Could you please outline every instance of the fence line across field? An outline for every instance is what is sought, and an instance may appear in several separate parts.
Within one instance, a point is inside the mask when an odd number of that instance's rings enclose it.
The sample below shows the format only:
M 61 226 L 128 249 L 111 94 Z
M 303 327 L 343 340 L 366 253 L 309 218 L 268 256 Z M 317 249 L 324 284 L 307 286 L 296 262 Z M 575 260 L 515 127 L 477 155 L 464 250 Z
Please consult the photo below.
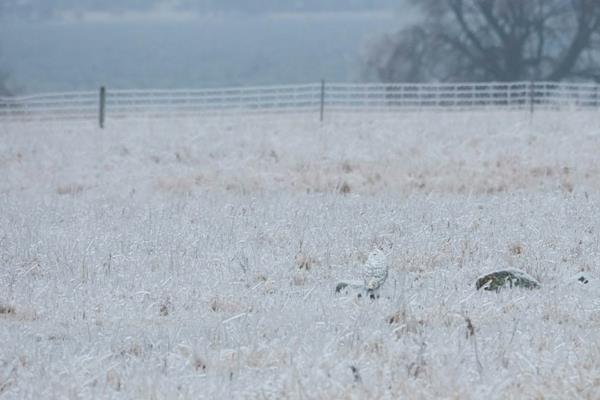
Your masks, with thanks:
M 15 97 L 0 98 L 0 120 L 30 120 L 97 119 L 101 128 L 109 118 L 223 115 L 231 114 L 314 113 L 322 121 L 327 114 L 339 112 L 390 112 L 435 110 L 440 111 L 511 110 L 561 110 L 596 109 L 600 107 L 599 85 L 582 83 L 530 82 L 495 83 L 363 84 L 347 83 L 329 83 L 323 82 L 312 84 L 221 88 L 217 89 L 173 90 L 113 90 L 104 87 L 97 91 L 53 93 Z

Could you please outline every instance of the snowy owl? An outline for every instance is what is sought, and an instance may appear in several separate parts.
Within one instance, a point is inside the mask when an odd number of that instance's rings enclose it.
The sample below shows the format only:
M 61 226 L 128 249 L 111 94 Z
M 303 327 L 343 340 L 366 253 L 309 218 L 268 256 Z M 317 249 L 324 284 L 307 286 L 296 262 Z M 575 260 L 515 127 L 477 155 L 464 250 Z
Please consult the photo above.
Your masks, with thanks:
M 379 291 L 387 279 L 388 273 L 387 253 L 379 245 L 370 253 L 365 264 L 364 285 L 367 295 L 371 299 L 379 298 Z

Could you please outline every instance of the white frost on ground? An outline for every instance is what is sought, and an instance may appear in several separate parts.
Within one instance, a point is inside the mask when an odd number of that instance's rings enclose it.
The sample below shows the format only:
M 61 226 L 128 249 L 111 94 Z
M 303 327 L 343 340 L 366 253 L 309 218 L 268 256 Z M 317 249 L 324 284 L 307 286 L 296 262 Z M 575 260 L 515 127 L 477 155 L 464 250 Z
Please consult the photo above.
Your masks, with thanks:
M 0 395 L 4 398 L 358 398 L 597 398 L 600 388 L 600 301 L 599 270 L 600 194 L 600 118 L 594 113 L 481 113 L 338 116 L 320 126 L 308 116 L 195 120 L 113 120 L 103 132 L 86 123 L 0 124 Z M 334 293 L 339 279 L 360 279 L 366 256 L 381 234 L 393 242 L 388 279 L 377 302 Z M 520 268 L 542 283 L 540 291 L 475 292 L 475 278 L 495 268 Z M 581 271 L 590 279 L 586 286 L 576 280 Z

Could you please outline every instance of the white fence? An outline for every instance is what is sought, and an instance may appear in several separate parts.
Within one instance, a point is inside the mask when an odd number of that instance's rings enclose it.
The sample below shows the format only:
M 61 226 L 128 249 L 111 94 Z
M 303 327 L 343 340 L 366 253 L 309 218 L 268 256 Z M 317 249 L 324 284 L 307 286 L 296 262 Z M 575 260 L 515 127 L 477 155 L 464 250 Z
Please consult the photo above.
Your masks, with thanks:
M 267 113 L 312 113 L 323 118 L 323 113 L 350 112 L 390 112 L 432 110 L 454 111 L 491 109 L 528 110 L 594 109 L 600 106 L 599 85 L 547 82 L 517 82 L 511 83 L 407 84 L 313 84 L 192 90 L 107 90 L 105 96 L 96 91 L 57 93 L 18 97 L 0 98 L 0 120 L 10 120 L 87 119 L 92 120 L 131 117 L 156 117 Z

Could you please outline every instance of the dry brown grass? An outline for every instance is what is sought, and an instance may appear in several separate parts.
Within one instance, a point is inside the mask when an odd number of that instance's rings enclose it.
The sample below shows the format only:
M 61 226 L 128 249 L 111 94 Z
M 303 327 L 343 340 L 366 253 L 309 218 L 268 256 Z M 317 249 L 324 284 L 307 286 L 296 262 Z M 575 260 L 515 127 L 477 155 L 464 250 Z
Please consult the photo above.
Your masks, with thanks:
M 81 193 L 85 190 L 85 186 L 80 184 L 74 183 L 70 184 L 60 185 L 57 188 L 57 194 L 62 195 L 76 195 Z
M 14 306 L 9 305 L 5 304 L 0 304 L 0 315 L 14 315 L 16 314 L 16 310 Z

